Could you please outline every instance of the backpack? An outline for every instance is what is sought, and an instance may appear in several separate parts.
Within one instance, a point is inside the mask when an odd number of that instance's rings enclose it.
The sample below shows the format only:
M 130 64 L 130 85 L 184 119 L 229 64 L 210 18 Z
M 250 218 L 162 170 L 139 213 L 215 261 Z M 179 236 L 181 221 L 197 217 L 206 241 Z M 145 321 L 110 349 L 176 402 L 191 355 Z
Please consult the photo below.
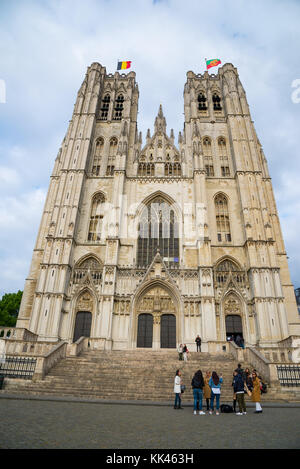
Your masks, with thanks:
M 261 386 L 260 387 L 261 393 L 267 393 L 267 385 L 265 383 L 261 382 Z
M 222 404 L 220 407 L 221 413 L 233 413 L 233 407 L 230 405 L 226 404 Z

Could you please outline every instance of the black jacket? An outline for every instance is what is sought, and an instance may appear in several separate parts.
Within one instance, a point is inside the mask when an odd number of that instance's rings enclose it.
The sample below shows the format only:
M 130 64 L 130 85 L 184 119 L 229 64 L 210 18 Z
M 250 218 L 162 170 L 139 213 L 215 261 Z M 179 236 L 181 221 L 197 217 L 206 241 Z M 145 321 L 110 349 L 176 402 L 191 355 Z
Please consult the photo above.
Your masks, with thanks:
M 238 374 L 234 377 L 233 382 L 234 392 L 244 392 L 244 382 L 243 378 L 241 374 Z
M 197 379 L 197 376 L 194 376 L 191 383 L 193 389 L 203 389 L 204 385 L 204 381 L 203 379 L 201 380 Z

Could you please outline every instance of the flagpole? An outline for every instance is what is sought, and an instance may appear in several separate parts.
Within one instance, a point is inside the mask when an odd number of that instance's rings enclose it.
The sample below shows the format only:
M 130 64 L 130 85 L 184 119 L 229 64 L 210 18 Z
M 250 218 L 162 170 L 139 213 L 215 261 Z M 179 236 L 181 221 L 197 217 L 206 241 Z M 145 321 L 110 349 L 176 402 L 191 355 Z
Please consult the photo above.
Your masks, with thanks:
M 207 63 L 207 58 L 205 58 L 206 69 L 207 71 L 207 64 L 206 61 Z

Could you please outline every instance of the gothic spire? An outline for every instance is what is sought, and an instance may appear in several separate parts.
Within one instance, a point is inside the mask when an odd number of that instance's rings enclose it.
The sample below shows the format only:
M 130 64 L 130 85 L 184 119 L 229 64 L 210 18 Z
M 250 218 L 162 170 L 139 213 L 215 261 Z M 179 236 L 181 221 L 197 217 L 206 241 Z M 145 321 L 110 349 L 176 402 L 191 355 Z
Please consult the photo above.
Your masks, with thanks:
M 166 120 L 163 114 L 162 107 L 162 105 L 160 105 L 157 117 L 156 117 L 154 126 L 155 128 L 155 132 L 162 133 L 166 133 Z

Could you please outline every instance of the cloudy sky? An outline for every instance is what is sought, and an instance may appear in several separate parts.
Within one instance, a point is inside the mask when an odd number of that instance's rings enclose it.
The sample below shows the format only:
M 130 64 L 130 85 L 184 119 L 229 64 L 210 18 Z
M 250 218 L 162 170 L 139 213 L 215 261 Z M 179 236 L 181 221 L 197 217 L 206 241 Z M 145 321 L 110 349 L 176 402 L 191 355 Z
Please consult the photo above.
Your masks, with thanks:
M 267 158 L 282 226 L 292 279 L 295 287 L 300 287 L 300 253 L 298 235 L 300 212 L 300 164 L 299 149 L 300 107 L 300 75 L 299 56 L 300 32 L 300 0 L 247 1 L 241 0 L 155 0 L 45 0 L 41 1 L 19 0 L 0 0 L 0 294 L 22 290 L 28 273 L 33 249 L 54 161 L 72 115 L 77 92 L 84 78 L 87 66 L 96 61 L 105 66 L 108 73 L 115 73 L 118 59 L 132 61 L 140 92 L 138 125 L 145 139 L 147 128 L 153 129 L 154 120 L 161 102 L 169 130 L 173 127 L 176 138 L 183 125 L 183 92 L 187 70 L 202 74 L 205 69 L 204 58 L 220 58 L 222 63 L 231 62 L 237 67 L 246 92 L 256 130 Z

